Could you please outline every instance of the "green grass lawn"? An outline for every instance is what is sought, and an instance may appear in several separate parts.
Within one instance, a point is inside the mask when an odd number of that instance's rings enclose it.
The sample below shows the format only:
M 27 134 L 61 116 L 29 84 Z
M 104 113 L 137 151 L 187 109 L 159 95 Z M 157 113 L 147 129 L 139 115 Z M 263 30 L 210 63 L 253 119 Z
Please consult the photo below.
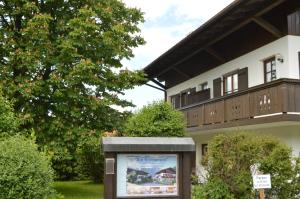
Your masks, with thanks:
M 103 185 L 101 184 L 95 184 L 89 181 L 68 181 L 64 182 L 55 182 L 54 186 L 57 191 L 58 192 L 64 196 L 64 199 L 103 199 Z

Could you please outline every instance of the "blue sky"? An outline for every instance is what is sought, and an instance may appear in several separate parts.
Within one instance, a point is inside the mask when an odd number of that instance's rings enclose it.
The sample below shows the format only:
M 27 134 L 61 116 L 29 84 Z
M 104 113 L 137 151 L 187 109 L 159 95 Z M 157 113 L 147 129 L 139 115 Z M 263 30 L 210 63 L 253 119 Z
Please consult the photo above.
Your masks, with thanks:
M 230 4 L 233 0 L 122 0 L 127 6 L 139 8 L 144 12 L 145 19 L 145 23 L 141 24 L 140 23 L 141 33 L 147 43 L 146 44 L 135 49 L 134 50 L 135 57 L 130 60 L 124 60 L 123 65 L 130 69 L 142 69 L 190 33 L 225 7 Z M 135 110 L 140 108 L 150 102 L 164 98 L 164 94 L 163 92 L 144 85 L 125 92 L 125 96 L 120 97 L 133 102 L 136 106 Z

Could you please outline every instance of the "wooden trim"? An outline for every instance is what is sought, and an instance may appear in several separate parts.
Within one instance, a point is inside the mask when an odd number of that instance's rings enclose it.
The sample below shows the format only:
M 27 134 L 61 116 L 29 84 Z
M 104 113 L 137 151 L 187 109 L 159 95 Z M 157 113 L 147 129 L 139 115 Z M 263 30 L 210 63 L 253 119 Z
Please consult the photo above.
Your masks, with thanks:
M 154 79 L 149 80 L 151 81 L 159 86 L 165 90 L 167 89 L 166 86 L 161 83 L 153 78 Z
M 205 144 L 201 144 L 201 153 L 202 157 L 207 155 L 207 149 L 208 145 L 206 142 Z
M 170 70 L 174 67 L 180 64 L 189 59 L 201 51 L 202 51 L 207 48 L 208 48 L 217 42 L 221 40 L 244 26 L 252 22 L 252 17 L 241 22 L 231 29 L 230 30 L 223 33 L 218 37 L 209 42 L 196 50 L 185 57 L 179 60 L 173 64 L 167 67 L 156 74 L 154 76 L 158 77 Z M 145 69 L 148 69 L 159 61 L 164 58 L 170 53 L 181 46 L 184 42 L 189 39 L 196 34 L 199 34 L 200 30 L 204 29 L 206 25 L 207 24 L 212 23 L 210 22 L 214 20 L 218 17 L 214 17 L 211 19 L 205 24 L 201 26 L 190 35 L 171 48 L 171 49 L 163 54 L 158 58 L 148 65 Z M 286 0 L 279 0 L 275 1 L 270 5 L 268 6 L 262 10 L 253 15 L 255 16 L 253 17 L 258 17 L 284 2 Z M 245 1 L 236 1 L 235 3 L 240 4 L 238 3 L 247 2 Z M 221 11 L 220 13 L 216 15 L 220 16 L 224 13 L 222 12 Z
M 264 68 L 264 83 L 267 83 L 267 71 L 266 67 L 267 69 L 267 63 L 269 63 L 273 61 L 275 61 L 275 67 L 276 65 L 276 56 L 273 56 L 269 58 L 264 60 L 263 62 Z M 271 72 L 268 72 L 269 73 L 271 73 L 271 81 L 275 81 L 273 80 L 272 79 L 272 73 L 273 69 L 271 64 Z M 276 66 L 275 72 L 277 71 L 277 67 Z
M 116 197 L 116 191 L 114 186 L 109 186 L 111 185 L 115 185 L 116 183 L 116 177 L 117 167 L 116 169 L 117 162 L 115 153 L 105 153 L 105 158 L 114 158 L 115 160 L 115 174 L 109 174 L 109 175 L 105 173 L 106 167 L 105 167 L 106 165 L 104 164 L 104 197 L 106 199 L 115 199 Z
M 299 66 L 298 64 L 299 72 L 299 80 L 300 78 L 300 52 L 298 52 L 298 62 Z
M 105 185 L 104 194 L 104 199 L 115 199 L 119 198 L 126 199 L 136 199 L 140 198 L 149 199 L 189 199 L 191 196 L 191 190 L 190 175 L 191 175 L 195 160 L 195 152 L 170 152 L 172 151 L 164 152 L 154 152 L 134 151 L 129 152 L 113 152 L 105 153 L 105 158 L 115 158 L 115 175 L 104 175 L 104 187 Z M 177 167 L 178 193 L 176 196 L 137 196 L 121 197 L 117 197 L 117 155 L 120 154 L 173 154 L 177 156 Z
M 219 61 L 222 63 L 225 63 L 226 61 L 224 57 L 223 58 L 221 54 L 220 54 L 211 47 L 208 47 L 204 50 L 214 57 Z
M 209 100 L 181 109 L 186 116 L 188 125 L 187 126 L 188 131 L 199 130 L 205 130 L 218 129 L 265 123 L 288 121 L 300 121 L 300 79 L 280 79 L 265 84 L 243 90 L 236 93 Z
M 233 76 L 236 75 L 237 75 L 238 78 L 238 73 L 239 69 L 238 69 L 236 70 L 235 70 L 225 74 L 224 76 L 223 74 L 223 95 L 228 95 L 236 92 L 239 90 L 235 91 L 234 88 L 234 80 Z M 226 81 L 228 76 L 229 78 L 231 75 L 231 93 L 228 93 L 228 91 L 226 91 L 227 81 Z
M 165 90 L 153 85 L 149 84 L 150 83 L 146 83 L 144 84 L 155 89 L 165 92 Z
M 197 127 L 189 128 L 186 129 L 187 131 L 191 133 L 195 131 L 202 131 L 219 129 L 234 128 L 239 128 L 242 126 L 254 125 L 271 123 L 280 122 L 291 121 L 300 122 L 300 115 L 293 115 L 284 114 L 280 115 L 272 116 L 258 118 L 248 119 L 233 121 L 224 123 L 220 123 L 205 125 Z
M 215 98 L 194 104 L 193 105 L 184 107 L 178 110 L 184 110 L 201 105 L 208 103 L 219 101 L 243 95 L 248 93 L 251 92 L 262 90 L 264 88 L 270 88 L 284 83 L 295 84 L 300 84 L 300 80 L 298 79 L 294 79 L 283 78 L 275 80 L 274 81 L 262 84 L 252 87 L 249 88 L 245 90 L 240 91 L 228 96 L 228 95 Z
M 260 17 L 254 17 L 252 20 L 257 24 L 273 35 L 277 38 L 283 37 L 282 36 L 283 34 L 274 26 L 267 21 Z
M 190 79 L 191 77 L 192 76 L 188 75 L 177 68 L 175 67 L 173 67 L 172 70 L 173 70 L 177 73 L 184 77 L 186 79 Z

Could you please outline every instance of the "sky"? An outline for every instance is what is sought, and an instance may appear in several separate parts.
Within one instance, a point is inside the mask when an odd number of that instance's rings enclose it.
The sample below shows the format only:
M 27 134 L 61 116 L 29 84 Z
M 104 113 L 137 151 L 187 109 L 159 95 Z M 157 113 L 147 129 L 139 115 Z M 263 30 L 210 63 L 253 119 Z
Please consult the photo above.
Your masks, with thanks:
M 141 69 L 145 67 L 166 51 L 176 44 L 190 33 L 212 17 L 232 2 L 234 0 L 122 0 L 129 7 L 135 7 L 140 9 L 144 13 L 145 23 L 140 24 L 141 34 L 146 41 L 145 45 L 138 47 L 133 50 L 135 57 L 130 60 L 124 60 L 123 65 L 132 70 Z M 145 105 L 159 99 L 164 99 L 164 93 L 160 91 L 145 85 L 126 91 L 125 95 L 120 98 L 127 99 L 137 106 L 131 110 L 136 110 L 141 108 Z

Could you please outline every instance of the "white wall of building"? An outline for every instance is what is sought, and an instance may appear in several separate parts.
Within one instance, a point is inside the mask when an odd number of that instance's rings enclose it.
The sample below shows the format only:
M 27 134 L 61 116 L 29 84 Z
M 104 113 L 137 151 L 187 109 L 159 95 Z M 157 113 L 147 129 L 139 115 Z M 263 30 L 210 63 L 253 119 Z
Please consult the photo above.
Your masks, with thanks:
M 298 53 L 300 52 L 300 37 L 298 36 L 290 36 L 288 37 L 288 41 L 289 55 L 288 53 L 289 59 L 288 57 L 289 64 L 288 62 L 289 68 L 289 77 L 292 78 L 296 79 L 300 78 L 299 75 L 299 57 Z
M 293 156 L 298 157 L 300 154 L 300 134 L 299 130 L 300 128 L 300 124 L 296 122 L 280 122 L 278 123 L 270 123 L 266 125 L 256 125 L 252 127 L 247 128 L 239 128 L 227 130 L 225 129 L 218 130 L 213 132 L 209 131 L 205 132 L 194 132 L 191 134 L 196 144 L 196 160 L 197 168 L 203 172 L 201 168 L 202 150 L 202 144 L 206 144 L 215 136 L 221 133 L 228 133 L 243 132 L 256 135 L 266 135 L 271 136 L 280 140 L 289 146 L 293 149 Z
M 168 97 L 177 94 L 183 90 L 190 88 L 196 87 L 198 90 L 198 85 L 204 82 L 208 82 L 208 86 L 211 90 L 211 96 L 213 96 L 213 80 L 219 77 L 221 77 L 225 74 L 234 70 L 243 68 L 248 67 L 248 72 L 249 88 L 264 83 L 264 70 L 263 61 L 275 55 L 276 57 L 283 58 L 283 63 L 276 60 L 276 65 L 277 79 L 282 78 L 299 78 L 299 66 L 298 53 L 300 50 L 300 37 L 288 35 L 255 50 L 233 60 L 197 76 L 186 81 L 173 87 L 168 89 L 167 92 Z

